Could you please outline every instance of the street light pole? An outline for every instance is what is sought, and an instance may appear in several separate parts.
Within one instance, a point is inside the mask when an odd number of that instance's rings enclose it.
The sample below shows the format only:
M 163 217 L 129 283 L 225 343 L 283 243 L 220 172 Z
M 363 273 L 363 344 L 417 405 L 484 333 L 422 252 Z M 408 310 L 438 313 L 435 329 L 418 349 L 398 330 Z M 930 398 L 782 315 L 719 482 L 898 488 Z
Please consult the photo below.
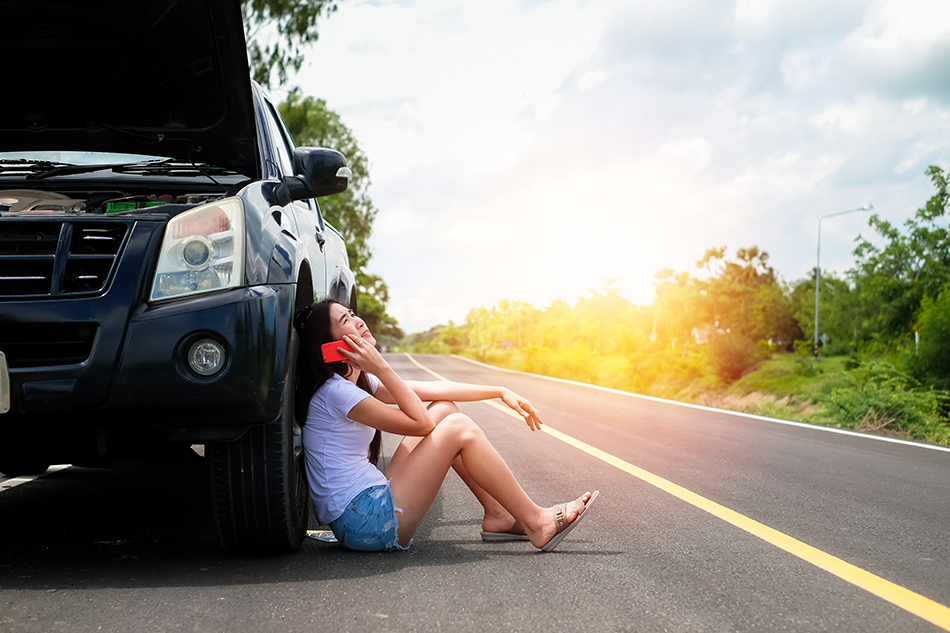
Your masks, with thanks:
M 820 278 L 820 245 L 821 223 L 822 219 L 863 211 L 868 211 L 873 209 L 873 203 L 868 203 L 862 207 L 820 216 L 818 224 L 818 234 L 815 279 L 816 283 L 815 298 L 814 339 L 813 337 L 814 346 L 813 350 L 814 358 L 818 359 L 819 337 L 819 300 Z

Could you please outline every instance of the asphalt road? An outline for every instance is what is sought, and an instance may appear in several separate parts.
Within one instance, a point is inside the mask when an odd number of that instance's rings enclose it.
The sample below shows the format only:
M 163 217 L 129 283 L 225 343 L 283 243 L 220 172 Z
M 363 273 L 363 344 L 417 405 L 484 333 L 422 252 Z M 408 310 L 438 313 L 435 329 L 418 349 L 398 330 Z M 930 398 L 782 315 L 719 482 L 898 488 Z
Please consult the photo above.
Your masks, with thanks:
M 16 486 L 0 480 L 0 633 L 27 631 L 433 631 L 437 630 L 612 631 L 940 631 L 950 623 L 950 506 L 950 452 L 690 407 L 483 367 L 455 358 L 418 355 L 414 359 L 447 379 L 509 386 L 537 405 L 547 426 L 568 437 L 529 431 L 524 424 L 485 402 L 461 405 L 485 430 L 533 498 L 545 506 L 573 498 L 587 489 L 602 491 L 588 518 L 552 554 L 542 554 L 526 543 L 483 543 L 479 538 L 480 507 L 454 474 L 450 474 L 408 553 L 364 554 L 308 539 L 297 554 L 279 557 L 235 557 L 220 552 L 212 529 L 208 483 L 198 475 L 146 475 L 68 468 Z M 390 362 L 407 379 L 433 378 L 403 355 L 391 355 Z

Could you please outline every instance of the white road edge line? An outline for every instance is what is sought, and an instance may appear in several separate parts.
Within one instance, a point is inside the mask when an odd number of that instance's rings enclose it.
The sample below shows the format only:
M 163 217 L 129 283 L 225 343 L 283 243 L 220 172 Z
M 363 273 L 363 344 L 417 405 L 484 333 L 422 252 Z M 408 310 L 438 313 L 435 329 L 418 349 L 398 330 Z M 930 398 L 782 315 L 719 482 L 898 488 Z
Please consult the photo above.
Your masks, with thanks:
M 605 392 L 661 403 L 671 404 L 704 411 L 741 417 L 809 429 L 892 443 L 945 452 L 950 452 L 950 447 L 857 432 L 850 430 L 767 417 L 669 400 L 575 381 L 508 369 L 494 366 L 461 356 L 453 354 L 449 356 L 483 367 L 500 371 L 526 375 L 552 381 L 586 387 Z

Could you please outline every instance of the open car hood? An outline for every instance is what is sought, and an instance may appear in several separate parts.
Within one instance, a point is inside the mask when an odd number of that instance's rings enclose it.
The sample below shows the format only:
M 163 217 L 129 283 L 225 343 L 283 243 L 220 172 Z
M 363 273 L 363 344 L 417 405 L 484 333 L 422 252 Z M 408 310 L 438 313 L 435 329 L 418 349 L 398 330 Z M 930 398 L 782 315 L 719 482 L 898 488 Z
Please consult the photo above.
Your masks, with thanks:
M 254 178 L 260 174 L 252 94 L 239 0 L 0 0 L 4 39 L 3 97 L 0 106 L 0 152 L 41 151 L 85 151 L 160 156 L 222 166 Z

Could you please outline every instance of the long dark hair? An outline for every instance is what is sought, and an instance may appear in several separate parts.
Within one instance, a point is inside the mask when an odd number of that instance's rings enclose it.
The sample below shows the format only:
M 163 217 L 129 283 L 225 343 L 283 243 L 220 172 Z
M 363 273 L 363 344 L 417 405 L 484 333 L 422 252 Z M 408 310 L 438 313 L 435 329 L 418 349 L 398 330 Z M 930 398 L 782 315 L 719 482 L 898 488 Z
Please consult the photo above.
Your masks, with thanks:
M 347 378 L 354 369 L 342 361 L 327 363 L 323 360 L 321 345 L 334 341 L 331 330 L 330 306 L 334 304 L 344 307 L 342 303 L 333 299 L 326 299 L 302 309 L 296 316 L 295 324 L 301 337 L 300 353 L 298 357 L 295 411 L 297 418 L 305 424 L 310 401 L 315 393 L 335 374 Z M 369 446 L 368 460 L 375 465 L 378 461 L 381 449 L 381 433 L 378 428 Z M 355 384 L 371 395 L 371 387 L 365 372 L 361 372 Z

